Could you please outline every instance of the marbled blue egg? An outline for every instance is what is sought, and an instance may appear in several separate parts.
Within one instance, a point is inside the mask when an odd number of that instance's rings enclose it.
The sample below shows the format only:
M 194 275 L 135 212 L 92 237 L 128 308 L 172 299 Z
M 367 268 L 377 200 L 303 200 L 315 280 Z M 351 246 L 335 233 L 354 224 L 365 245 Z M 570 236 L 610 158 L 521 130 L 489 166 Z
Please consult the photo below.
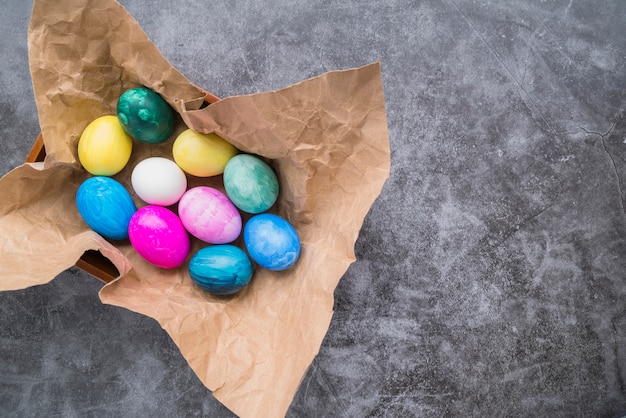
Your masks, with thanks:
M 285 270 L 295 264 L 299 257 L 301 248 L 300 241 L 298 234 L 294 227 L 286 220 L 274 214 L 265 213 L 256 215 L 249 219 L 244 228 L 244 242 L 250 257 L 262 267 L 267 269 L 276 271 Z
M 228 244 L 222 244 L 205 247 L 199 250 L 192 258 L 189 263 L 188 270 L 193 281 L 201 288 L 211 293 L 218 295 L 228 295 L 236 293 L 245 287 L 251 280 L 253 273 L 253 265 L 247 254 L 241 248 Z
M 76 204 L 80 214 L 89 227 L 99 234 L 106 238 L 114 240 L 120 240 L 128 238 L 128 228 L 131 218 L 136 211 L 136 207 L 129 193 L 121 183 L 109 177 L 97 176 L 88 179 L 79 186 L 76 196 Z

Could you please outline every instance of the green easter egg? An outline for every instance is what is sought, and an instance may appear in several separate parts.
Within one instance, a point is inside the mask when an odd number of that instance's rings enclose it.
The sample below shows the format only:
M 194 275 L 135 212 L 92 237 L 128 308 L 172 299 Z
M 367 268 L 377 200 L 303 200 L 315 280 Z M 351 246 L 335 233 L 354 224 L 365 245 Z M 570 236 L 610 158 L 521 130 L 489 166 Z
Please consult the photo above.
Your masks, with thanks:
M 171 136 L 175 128 L 174 112 L 167 102 L 157 93 L 145 87 L 140 87 L 125 91 L 120 97 L 117 104 L 117 115 L 123 128 L 126 133 L 137 140 L 151 144 L 155 144 L 163 142 Z
M 227 195 L 234 205 L 244 212 L 255 214 L 267 211 L 276 201 L 279 191 L 279 184 L 276 176 L 271 167 L 259 158 L 249 154 L 239 154 L 230 159 L 225 168 L 223 175 L 224 187 Z

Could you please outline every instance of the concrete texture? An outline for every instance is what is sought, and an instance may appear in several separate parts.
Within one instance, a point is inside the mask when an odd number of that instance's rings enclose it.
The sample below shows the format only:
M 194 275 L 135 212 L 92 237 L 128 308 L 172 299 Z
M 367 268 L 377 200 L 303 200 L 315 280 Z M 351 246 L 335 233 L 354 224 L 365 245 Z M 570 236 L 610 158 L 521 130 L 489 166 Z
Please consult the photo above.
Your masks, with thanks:
M 422 0 L 201 2 L 189 0 L 140 2 L 127 0 L 123 3 L 171 62 L 195 83 L 222 97 L 277 89 L 321 73 L 381 60 L 392 152 L 391 176 L 365 221 L 356 248 L 357 258 L 336 289 L 335 315 L 324 342 L 289 410 L 288 417 L 427 417 L 460 416 L 614 417 L 626 412 L 626 217 L 623 186 L 626 179 L 626 34 L 626 2 L 619 0 L 503 0 Z M 99 281 L 72 268 L 45 286 L 0 294 L 0 416 L 110 416 L 143 417 L 197 416 L 228 417 L 232 414 L 214 399 L 190 370 L 164 331 L 151 319 L 98 302 Z M 39 130 L 28 70 L 26 32 L 32 1 L 1 0 L 0 29 L 0 174 L 22 162 Z

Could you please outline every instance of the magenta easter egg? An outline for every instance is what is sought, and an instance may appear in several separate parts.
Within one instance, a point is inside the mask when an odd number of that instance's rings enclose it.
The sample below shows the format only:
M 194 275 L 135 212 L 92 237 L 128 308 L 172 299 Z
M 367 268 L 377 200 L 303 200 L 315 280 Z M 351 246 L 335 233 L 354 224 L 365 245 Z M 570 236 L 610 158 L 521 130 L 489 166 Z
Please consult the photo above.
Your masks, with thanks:
M 213 244 L 224 244 L 232 242 L 240 235 L 242 228 L 242 219 L 238 210 L 225 194 L 214 188 L 203 186 L 199 186 L 190 189 L 181 197 L 178 207 L 178 213 L 184 226 L 190 234 L 203 241 Z
M 164 207 L 149 205 L 138 210 L 130 220 L 129 229 L 129 239 L 133 247 L 139 255 L 152 264 L 159 267 L 168 269 L 178 267 L 184 263 L 190 250 L 190 239 L 181 221 L 175 213 Z

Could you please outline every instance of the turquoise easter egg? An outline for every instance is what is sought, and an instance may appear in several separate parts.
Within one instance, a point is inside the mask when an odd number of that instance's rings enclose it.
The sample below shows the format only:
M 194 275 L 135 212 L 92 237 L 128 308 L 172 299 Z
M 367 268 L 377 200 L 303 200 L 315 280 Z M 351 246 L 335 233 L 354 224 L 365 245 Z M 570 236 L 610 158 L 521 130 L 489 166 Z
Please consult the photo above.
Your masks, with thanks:
M 253 273 L 253 266 L 251 261 L 245 252 L 238 247 L 228 244 L 221 244 L 207 247 L 200 249 L 191 259 L 189 263 L 188 270 L 191 278 L 199 287 L 211 293 L 218 295 L 228 295 L 236 293 L 245 287 L 251 280 Z
M 279 193 L 279 185 L 277 177 L 270 166 L 259 158 L 249 154 L 240 154 L 231 158 L 226 165 L 223 175 L 224 187 L 227 195 L 234 205 L 244 212 L 255 214 L 267 211 L 276 201 Z
M 262 267 L 269 270 L 278 271 L 285 270 L 294 265 L 300 256 L 301 248 L 299 236 L 296 230 L 288 221 L 281 217 L 270 213 L 265 213 L 253 216 L 249 219 L 244 228 L 244 243 L 252 259 Z
M 174 112 L 167 102 L 156 92 L 144 87 L 140 87 L 125 91 L 118 100 L 116 109 L 118 118 L 125 132 L 132 137 L 140 141 L 151 144 L 155 144 L 163 142 L 171 136 L 175 127 L 175 123 Z
M 96 176 L 88 179 L 81 184 L 76 192 L 76 205 L 81 216 L 90 228 L 104 237 L 113 240 L 120 240 L 128 238 L 128 226 L 133 215 L 136 211 L 136 207 L 128 191 L 117 181 L 109 177 Z

